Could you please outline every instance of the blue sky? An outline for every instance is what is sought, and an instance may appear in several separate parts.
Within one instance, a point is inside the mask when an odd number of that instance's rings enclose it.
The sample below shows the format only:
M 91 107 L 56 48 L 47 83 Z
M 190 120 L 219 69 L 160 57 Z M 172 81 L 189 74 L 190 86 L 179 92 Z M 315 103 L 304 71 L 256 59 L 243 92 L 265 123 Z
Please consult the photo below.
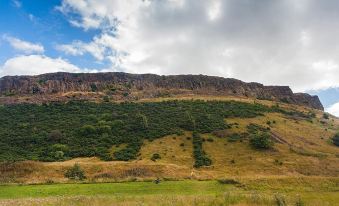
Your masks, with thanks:
M 305 0 L 301 1 L 287 0 L 276 1 L 264 0 L 251 1 L 241 0 L 165 0 L 159 1 L 139 0 L 0 0 L 0 76 L 36 74 L 60 71 L 74 72 L 122 71 L 134 73 L 177 74 L 203 74 L 235 78 L 248 82 L 258 82 L 268 85 L 288 85 L 296 92 L 308 92 L 319 96 L 324 105 L 331 113 L 339 115 L 339 24 L 339 2 L 328 0 Z
M 20 1 L 2 0 L 0 4 L 0 30 L 1 36 L 6 35 L 30 42 L 43 44 L 45 51 L 45 55 L 55 58 L 60 57 L 67 58 L 62 52 L 58 52 L 55 48 L 56 44 L 68 43 L 74 40 L 90 41 L 94 35 L 98 34 L 99 30 L 90 30 L 85 32 L 81 29 L 70 25 L 65 16 L 61 14 L 61 12 L 57 11 L 55 7 L 61 4 L 61 0 L 24 0 Z M 96 64 L 93 58 L 89 55 L 88 55 L 83 58 L 79 58 L 71 56 L 66 56 L 70 61 L 80 67 L 103 68 L 102 64 Z M 0 59 L 0 63 L 4 63 L 8 59 L 18 54 L 18 51 L 12 48 L 8 43 L 1 41 Z

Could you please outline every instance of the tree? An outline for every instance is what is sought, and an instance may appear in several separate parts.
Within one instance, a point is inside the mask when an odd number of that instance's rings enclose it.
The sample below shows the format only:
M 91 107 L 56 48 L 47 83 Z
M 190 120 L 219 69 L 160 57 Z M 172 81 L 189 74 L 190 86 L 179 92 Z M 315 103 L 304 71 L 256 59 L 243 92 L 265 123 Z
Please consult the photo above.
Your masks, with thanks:
M 67 178 L 73 180 L 82 180 L 86 179 L 85 173 L 84 172 L 81 168 L 79 164 L 75 163 L 77 164 L 74 164 L 74 166 L 68 169 L 67 170 L 64 175 Z
M 85 125 L 79 130 L 81 131 L 81 135 L 88 136 L 95 134 L 96 134 L 96 130 L 94 126 L 90 125 Z
M 65 158 L 65 153 L 68 153 L 69 149 L 67 145 L 59 144 L 54 144 L 54 146 L 53 144 L 51 148 L 52 150 L 50 157 L 51 156 L 52 156 L 54 160 L 59 161 L 64 160 Z
M 268 149 L 272 148 L 274 143 L 273 142 L 271 139 L 270 134 L 267 132 L 258 132 L 260 133 L 253 134 L 250 139 L 250 145 L 256 149 Z

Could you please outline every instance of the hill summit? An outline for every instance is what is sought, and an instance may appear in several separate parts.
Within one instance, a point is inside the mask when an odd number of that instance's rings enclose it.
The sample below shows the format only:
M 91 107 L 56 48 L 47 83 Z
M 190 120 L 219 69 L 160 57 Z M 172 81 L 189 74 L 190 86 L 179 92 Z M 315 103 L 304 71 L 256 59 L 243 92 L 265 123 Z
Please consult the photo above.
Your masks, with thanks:
M 203 95 L 244 97 L 275 101 L 294 104 L 322 110 L 324 109 L 318 97 L 303 93 L 293 93 L 291 89 L 287 86 L 265 86 L 259 83 L 246 83 L 236 79 L 202 75 L 177 75 L 163 76 L 152 74 L 132 74 L 119 72 L 105 73 L 65 73 L 59 72 L 39 75 L 35 76 L 7 76 L 0 79 L 0 103 L 4 104 L 23 103 L 40 103 L 52 101 L 87 100 L 97 100 L 101 98 L 109 98 L 114 101 L 125 100 L 137 100 L 145 98 L 171 97 L 181 95 Z

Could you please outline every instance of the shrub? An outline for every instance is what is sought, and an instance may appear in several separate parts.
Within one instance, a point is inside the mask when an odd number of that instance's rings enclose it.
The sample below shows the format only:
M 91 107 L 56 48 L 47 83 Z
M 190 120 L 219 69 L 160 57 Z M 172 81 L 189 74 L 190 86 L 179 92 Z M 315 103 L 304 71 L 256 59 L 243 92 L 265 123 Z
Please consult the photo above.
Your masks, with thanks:
M 233 179 L 220 179 L 217 181 L 221 184 L 239 184 L 241 183 Z
M 339 147 L 339 133 L 337 133 L 332 139 L 333 144 Z
M 253 134 L 255 134 L 259 132 L 266 132 L 270 130 L 269 126 L 268 128 L 267 126 L 266 128 L 256 124 L 252 124 L 252 123 L 248 125 L 247 128 L 248 133 Z
M 104 102 L 109 102 L 110 101 L 108 96 L 104 96 L 103 99 Z
M 236 142 L 241 139 L 241 135 L 237 133 L 235 133 L 231 134 L 229 137 L 228 135 L 227 141 L 230 142 Z
M 80 130 L 80 134 L 84 136 L 88 136 L 92 135 L 96 133 L 96 128 L 94 126 L 90 125 L 84 125 Z
M 328 113 L 324 113 L 323 116 L 324 119 L 329 119 L 329 114 Z
M 127 161 L 129 160 L 136 159 L 139 149 L 139 147 L 128 147 L 126 148 L 125 148 L 116 152 L 114 152 L 115 161 L 116 160 Z
M 273 141 L 272 141 L 269 133 L 265 132 L 261 132 L 256 134 L 251 135 L 250 142 L 251 146 L 255 148 L 256 149 L 269 149 L 273 147 Z
M 155 160 L 161 159 L 161 158 L 160 154 L 156 153 L 152 155 L 151 160 L 153 161 L 157 161 Z
M 97 92 L 98 90 L 97 85 L 93 83 L 93 84 L 90 85 L 92 93 L 93 92 Z
M 283 162 L 277 159 L 275 159 L 274 162 L 276 165 L 283 165 Z
M 181 129 L 177 129 L 176 128 L 175 133 L 177 136 L 181 136 L 184 135 L 184 131 Z
M 84 172 L 81 168 L 79 164 L 75 163 L 77 164 L 74 164 L 74 166 L 66 170 L 66 171 L 64 175 L 67 178 L 73 180 L 82 180 L 86 179 L 85 173 Z

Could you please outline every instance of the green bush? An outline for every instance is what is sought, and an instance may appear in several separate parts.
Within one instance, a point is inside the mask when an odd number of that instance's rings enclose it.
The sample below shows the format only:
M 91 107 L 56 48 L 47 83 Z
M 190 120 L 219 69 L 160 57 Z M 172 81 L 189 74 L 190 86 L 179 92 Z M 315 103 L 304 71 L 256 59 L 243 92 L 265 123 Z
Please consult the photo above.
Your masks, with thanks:
M 329 114 L 328 113 L 324 113 L 323 116 L 324 119 L 329 119 Z
M 93 84 L 90 85 L 92 93 L 93 92 L 97 92 L 98 90 L 97 85 L 93 83 Z
M 74 166 L 66 170 L 66 171 L 64 175 L 67 178 L 73 180 L 82 180 L 86 179 L 85 173 L 84 172 L 81 168 L 79 164 L 75 163 L 77 164 L 74 164 Z
M 234 133 L 232 134 L 227 137 L 227 141 L 230 142 L 236 142 L 240 140 L 241 140 L 242 136 L 241 135 L 237 133 Z
M 251 135 L 250 140 L 250 145 L 256 149 L 268 149 L 272 148 L 274 143 L 273 142 L 271 139 L 270 134 L 267 132 L 258 132 L 260 133 L 253 134 Z
M 337 133 L 332 139 L 333 144 L 339 147 L 339 133 Z
M 161 159 L 161 156 L 157 153 L 156 153 L 152 155 L 151 160 L 153 161 L 157 161 L 155 160 Z

